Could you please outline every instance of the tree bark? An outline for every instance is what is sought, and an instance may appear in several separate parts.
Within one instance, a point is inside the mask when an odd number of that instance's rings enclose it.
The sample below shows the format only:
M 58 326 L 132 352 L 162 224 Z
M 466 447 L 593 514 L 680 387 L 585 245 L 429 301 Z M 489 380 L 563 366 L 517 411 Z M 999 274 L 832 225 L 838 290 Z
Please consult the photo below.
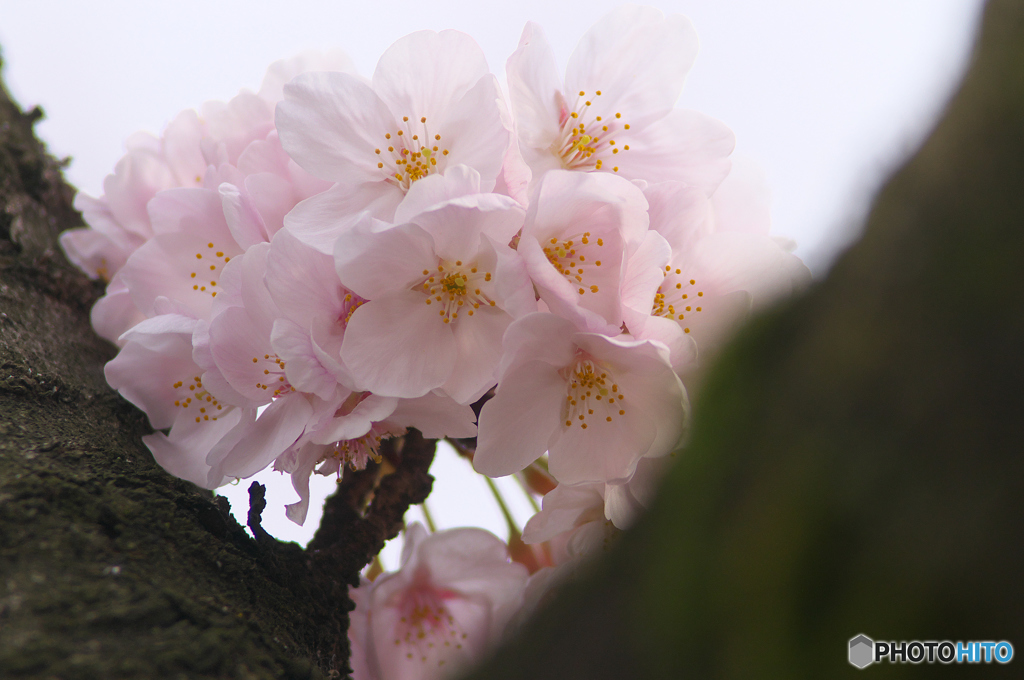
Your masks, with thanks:
M 255 485 L 249 523 L 256 540 L 234 521 L 226 500 L 168 475 L 156 465 L 140 438 L 150 431 L 145 416 L 106 386 L 102 367 L 117 351 L 91 331 L 88 310 L 103 291 L 67 262 L 56 243 L 59 232 L 83 224 L 72 205 L 73 189 L 63 182 L 59 165 L 35 138 L 31 127 L 43 112 L 21 113 L 0 83 L 0 628 L 0 677 L 101 679 L 137 677 L 238 678 L 337 678 L 348 673 L 347 586 L 358 582 L 359 571 L 400 528 L 406 508 L 429 494 L 433 442 L 413 433 L 384 450 L 390 475 L 376 467 L 348 478 L 329 503 L 327 517 L 309 550 L 274 540 L 260 526 L 262 490 Z

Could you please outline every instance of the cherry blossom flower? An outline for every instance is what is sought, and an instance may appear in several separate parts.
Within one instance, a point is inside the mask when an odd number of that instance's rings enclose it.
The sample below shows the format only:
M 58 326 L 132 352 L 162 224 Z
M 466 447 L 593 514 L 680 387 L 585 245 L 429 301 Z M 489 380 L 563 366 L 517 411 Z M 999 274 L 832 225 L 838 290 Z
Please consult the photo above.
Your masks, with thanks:
M 420 31 L 400 39 L 381 56 L 370 86 L 352 75 L 337 73 L 310 73 L 299 76 L 284 87 L 285 100 L 277 107 L 277 126 L 285 149 L 302 167 L 317 176 L 337 183 L 331 190 L 302 204 L 289 218 L 289 226 L 304 242 L 320 243 L 317 234 L 350 224 L 361 211 L 370 210 L 375 218 L 390 221 L 400 203 L 413 184 L 456 164 L 465 164 L 480 173 L 484 192 L 492 189 L 501 169 L 512 137 L 502 112 L 504 106 L 495 78 L 489 74 L 483 52 L 469 36 L 448 29 L 442 32 Z
M 367 218 L 338 237 L 335 248 L 337 271 L 343 285 L 368 301 L 351 314 L 341 346 L 341 358 L 359 387 L 385 396 L 418 397 L 438 388 L 461 404 L 475 401 L 494 384 L 502 335 L 515 315 L 534 303 L 532 291 L 518 256 L 506 245 L 522 225 L 523 211 L 513 199 L 495 194 L 477 194 L 445 201 L 409 218 L 407 223 L 382 230 Z
M 305 431 L 296 443 L 275 460 L 273 469 L 289 473 L 300 501 L 286 506 L 286 516 L 298 524 L 303 524 L 309 505 L 309 477 L 314 472 L 322 476 L 337 475 L 340 479 L 345 467 L 355 470 L 364 469 L 370 460 L 380 463 L 379 448 L 384 440 L 404 434 L 413 426 L 428 438 L 454 437 L 458 438 L 471 437 L 476 435 L 475 416 L 470 406 L 456 404 L 451 398 L 430 393 L 415 399 L 386 398 L 366 392 L 349 392 L 342 390 L 338 393 L 341 401 L 319 402 L 307 423 Z
M 612 172 L 629 179 L 680 180 L 711 193 L 729 171 L 728 157 L 734 145 L 733 133 L 722 123 L 695 111 L 672 110 L 697 52 L 697 39 L 691 23 L 679 14 L 666 17 L 657 9 L 630 5 L 613 10 L 587 31 L 569 60 L 564 81 L 558 77 L 553 54 L 538 25 L 527 23 L 517 50 L 508 60 L 507 68 L 510 96 L 522 152 L 536 179 L 549 170 L 559 168 L 589 172 Z
M 617 334 L 623 322 L 620 298 L 627 262 L 639 249 L 648 233 L 647 203 L 641 191 L 630 182 L 607 174 L 588 175 L 563 171 L 549 172 L 537 187 L 518 244 L 518 250 L 540 297 L 552 312 L 559 314 L 592 331 Z M 656 269 L 661 267 L 665 258 L 655 256 L 647 265 Z
M 668 350 L 662 343 L 635 340 L 626 335 L 611 337 L 577 330 L 571 323 L 554 315 L 540 312 L 523 317 L 510 326 L 503 339 L 504 356 L 496 395 L 484 405 L 480 415 L 478 445 L 473 464 L 478 472 L 495 478 L 521 470 L 548 450 L 550 473 L 562 484 L 628 480 L 641 457 L 666 455 L 677 445 L 683 433 L 688 408 L 685 391 L 668 362 Z
M 164 314 L 143 321 L 126 333 L 124 349 L 105 366 L 105 375 L 109 384 L 146 413 L 152 426 L 158 430 L 170 427 L 169 434 L 158 432 L 143 438 L 159 464 L 172 474 L 206 488 L 216 488 L 228 479 L 207 463 L 207 456 L 221 441 L 242 431 L 255 417 L 255 409 L 237 408 L 222 402 L 207 389 L 202 380 L 202 369 L 192 360 L 192 337 L 198 323 L 196 319 L 174 314 Z
M 659 276 L 636 277 L 623 296 L 626 326 L 636 337 L 656 339 L 672 348 L 672 364 L 680 372 L 693 364 L 698 352 L 707 350 L 721 343 L 730 329 L 753 309 L 758 309 L 805 286 L 810 278 L 809 271 L 799 259 L 787 252 L 767 233 L 770 226 L 759 211 L 750 211 L 744 220 L 742 207 L 732 209 L 732 203 L 712 202 L 698 189 L 675 181 L 649 185 L 644 192 L 650 204 L 651 229 L 663 235 L 672 246 L 672 256 Z M 746 188 L 739 188 L 740 206 L 755 202 Z M 718 219 L 719 212 L 741 216 L 726 222 Z M 692 347 L 680 342 L 683 335 L 695 341 Z M 733 191 L 728 180 L 723 185 L 730 195 Z
M 327 189 L 330 184 L 312 177 L 300 169 L 282 150 L 273 126 L 274 106 L 281 95 L 280 79 L 296 74 L 299 68 L 351 70 L 351 61 L 337 50 L 324 56 L 312 53 L 271 65 L 259 95 L 244 91 L 228 102 L 206 102 L 200 112 L 185 110 L 173 119 L 160 138 L 146 133 L 137 133 L 127 140 L 127 152 L 104 182 L 104 194 L 99 200 L 80 192 L 75 197 L 75 207 L 82 212 L 88 228 L 70 230 L 61 235 L 61 244 L 70 259 L 90 276 L 113 284 L 93 311 L 94 326 L 102 337 L 114 341 L 131 326 L 152 313 L 131 307 L 128 284 L 117 277 L 131 255 L 160 231 L 153 226 L 148 204 L 161 190 L 209 186 L 208 169 L 228 163 L 240 168 L 238 183 L 251 197 L 272 233 L 281 227 L 284 214 L 301 200 Z
M 509 562 L 506 547 L 500 539 L 482 529 L 466 528 L 448 530 L 429 535 L 421 525 L 413 524 L 406 531 L 401 566 L 398 572 L 383 574 L 371 583 L 365 582 L 351 594 L 358 607 L 352 615 L 350 641 L 360 649 L 353 655 L 362 661 L 371 680 L 419 679 L 428 680 L 447 676 L 482 658 L 500 638 L 507 623 L 520 606 L 527 577 L 526 569 L 521 565 Z

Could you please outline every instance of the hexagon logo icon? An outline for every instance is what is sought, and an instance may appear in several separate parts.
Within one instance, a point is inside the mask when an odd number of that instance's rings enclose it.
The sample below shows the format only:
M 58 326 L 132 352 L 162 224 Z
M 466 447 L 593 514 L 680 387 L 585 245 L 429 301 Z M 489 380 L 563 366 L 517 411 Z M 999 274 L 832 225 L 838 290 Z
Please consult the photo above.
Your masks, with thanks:
M 849 640 L 849 663 L 859 669 L 862 669 L 873 663 L 873 650 L 874 644 L 873 640 L 862 634 L 861 634 Z

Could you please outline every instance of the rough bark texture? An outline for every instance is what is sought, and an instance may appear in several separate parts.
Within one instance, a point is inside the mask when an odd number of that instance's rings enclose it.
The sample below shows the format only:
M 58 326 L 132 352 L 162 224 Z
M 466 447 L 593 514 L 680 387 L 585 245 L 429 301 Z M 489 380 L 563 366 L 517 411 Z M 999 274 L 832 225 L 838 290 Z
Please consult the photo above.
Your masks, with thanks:
M 249 523 L 258 538 L 254 541 L 234 520 L 225 501 L 164 473 L 139 440 L 149 430 L 144 416 L 107 387 L 101 370 L 116 350 L 91 331 L 87 311 L 103 289 L 68 265 L 57 245 L 58 233 L 82 223 L 71 203 L 74 191 L 61 180 L 60 164 L 48 156 L 31 129 L 42 112 L 21 113 L 0 84 L 0 678 L 306 678 L 337 677 L 347 672 L 347 583 L 358 582 L 358 572 L 389 538 L 398 533 L 405 508 L 429 494 L 433 442 L 413 434 L 387 451 L 390 474 L 382 476 L 378 468 L 352 478 L 331 503 L 332 512 L 310 551 L 278 542 L 260 529 L 258 504 L 253 506 Z
M 932 136 L 878 195 L 863 239 L 843 256 L 824 283 L 803 298 L 754 323 L 722 356 L 696 404 L 693 437 L 664 486 L 655 507 L 585 582 L 571 589 L 475 678 L 764 678 L 861 677 L 847 661 L 847 641 L 862 632 L 875 640 L 1007 640 L 1024 650 L 1024 435 L 1020 426 L 1024 403 L 1024 2 L 992 0 L 967 78 Z M 1022 659 L 975 669 L 938 664 L 878 664 L 864 670 L 863 677 L 1020 676 Z

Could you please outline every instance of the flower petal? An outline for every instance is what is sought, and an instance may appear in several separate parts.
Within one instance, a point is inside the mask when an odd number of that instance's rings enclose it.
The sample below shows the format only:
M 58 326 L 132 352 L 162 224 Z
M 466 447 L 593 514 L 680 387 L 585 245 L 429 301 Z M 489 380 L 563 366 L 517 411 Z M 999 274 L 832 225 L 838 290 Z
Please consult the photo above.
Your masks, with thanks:
M 389 108 L 371 88 L 352 75 L 335 72 L 301 74 L 284 87 L 285 99 L 277 105 L 276 122 L 282 146 L 301 167 L 321 178 L 354 185 L 369 181 L 381 181 L 375 150 L 384 140 L 384 133 L 396 128 L 397 124 Z
M 451 327 L 438 316 L 434 305 L 424 305 L 424 295 L 411 291 L 401 291 L 386 294 L 363 305 L 354 312 L 347 327 L 341 350 L 342 359 L 359 386 L 380 395 L 411 398 L 421 396 L 443 384 L 451 374 L 457 358 L 457 350 Z
M 545 453 L 551 435 L 560 425 L 562 408 L 566 394 L 566 383 L 555 366 L 541 361 L 526 361 L 504 376 L 498 386 L 495 397 L 485 403 L 480 414 L 478 444 L 473 463 L 476 471 L 491 477 L 501 477 L 521 470 Z

